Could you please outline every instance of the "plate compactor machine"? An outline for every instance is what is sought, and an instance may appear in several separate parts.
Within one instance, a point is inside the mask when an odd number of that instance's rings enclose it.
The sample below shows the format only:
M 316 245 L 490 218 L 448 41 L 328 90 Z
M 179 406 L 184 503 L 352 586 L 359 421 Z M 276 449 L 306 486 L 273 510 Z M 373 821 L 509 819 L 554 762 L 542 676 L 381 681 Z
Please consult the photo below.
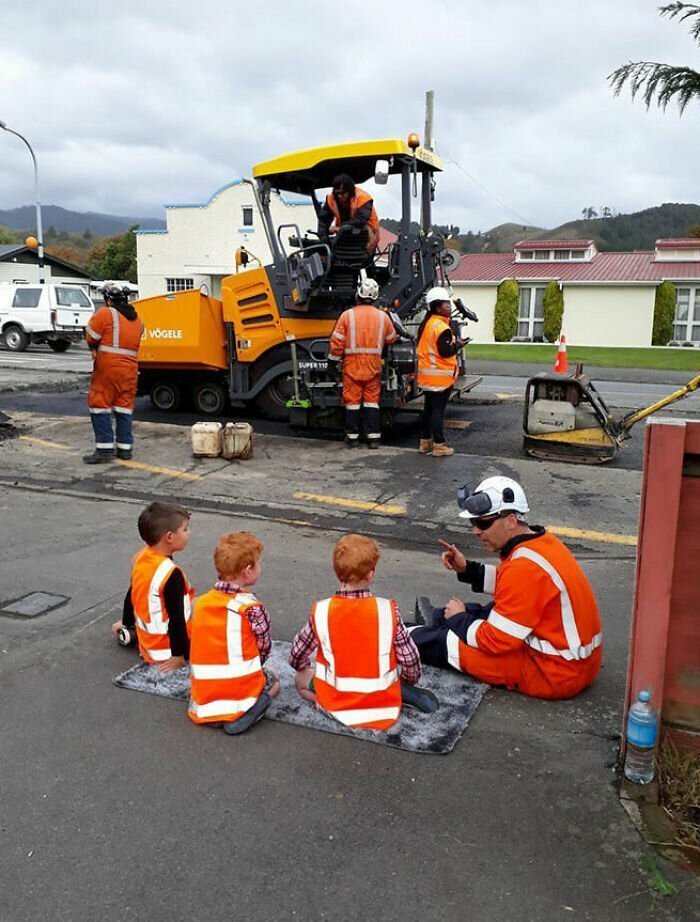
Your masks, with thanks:
M 449 286 L 448 272 L 458 264 L 459 256 L 432 227 L 431 209 L 437 174 L 443 166 L 434 152 L 421 147 L 416 134 L 406 141 L 396 139 L 368 141 L 297 151 L 254 166 L 250 187 L 273 257 L 270 265 L 246 268 L 223 279 L 220 300 L 203 291 L 189 291 L 141 300 L 135 305 L 147 329 L 139 354 L 139 387 L 157 409 L 174 410 L 188 397 L 201 415 L 223 415 L 229 400 L 252 404 L 267 417 L 286 420 L 301 426 L 341 424 L 341 388 L 328 368 L 329 339 L 340 312 L 356 303 L 357 282 L 363 272 L 377 281 L 379 288 L 378 306 L 389 311 L 401 338 L 388 348 L 384 356 L 380 404 L 384 422 L 421 394 L 416 382 L 416 345 L 410 329 L 423 308 L 425 291 L 436 285 Z M 345 172 L 360 186 L 372 178 L 378 185 L 397 180 L 400 184 L 401 218 L 398 236 L 384 248 L 368 254 L 367 228 L 342 226 L 331 243 L 293 224 L 274 225 L 271 207 L 272 191 L 309 197 L 318 215 L 335 176 Z M 457 398 L 482 379 L 465 375 L 464 353 L 460 353 L 460 376 L 455 387 Z M 457 302 L 462 319 L 478 319 Z M 420 217 L 420 227 L 412 223 L 412 202 Z
M 695 377 L 686 385 L 643 409 L 636 409 L 618 419 L 614 418 L 604 400 L 588 376 L 583 374 L 582 366 L 577 365 L 573 375 L 543 372 L 529 379 L 526 387 L 524 417 L 524 449 L 531 456 L 545 460 L 562 460 L 574 463 L 594 464 L 609 461 L 615 457 L 625 439 L 629 438 L 632 426 L 659 410 L 697 390 L 700 385 L 700 376 Z

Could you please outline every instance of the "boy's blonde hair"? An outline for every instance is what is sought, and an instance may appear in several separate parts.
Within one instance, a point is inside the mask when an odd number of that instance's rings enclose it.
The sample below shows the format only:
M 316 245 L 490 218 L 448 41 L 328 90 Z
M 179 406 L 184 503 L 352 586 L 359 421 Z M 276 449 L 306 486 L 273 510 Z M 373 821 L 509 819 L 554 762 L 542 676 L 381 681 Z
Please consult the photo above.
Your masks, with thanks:
M 380 557 L 380 548 L 374 540 L 357 534 L 349 534 L 340 539 L 336 544 L 333 551 L 333 566 L 337 577 L 342 583 L 363 581 L 371 571 L 375 569 Z
M 261 556 L 264 546 L 251 532 L 243 531 L 226 534 L 221 537 L 214 552 L 214 562 L 219 579 L 230 580 L 239 574 L 248 566 L 254 566 Z

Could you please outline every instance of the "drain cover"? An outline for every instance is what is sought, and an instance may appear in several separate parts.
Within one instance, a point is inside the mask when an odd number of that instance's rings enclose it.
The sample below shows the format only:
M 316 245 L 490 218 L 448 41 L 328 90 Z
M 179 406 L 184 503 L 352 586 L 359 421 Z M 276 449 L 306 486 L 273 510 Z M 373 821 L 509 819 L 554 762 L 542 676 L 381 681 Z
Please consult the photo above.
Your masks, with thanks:
M 7 603 L 0 607 L 0 615 L 11 617 L 34 618 L 44 614 L 64 604 L 70 599 L 65 596 L 38 591 L 33 592 Z

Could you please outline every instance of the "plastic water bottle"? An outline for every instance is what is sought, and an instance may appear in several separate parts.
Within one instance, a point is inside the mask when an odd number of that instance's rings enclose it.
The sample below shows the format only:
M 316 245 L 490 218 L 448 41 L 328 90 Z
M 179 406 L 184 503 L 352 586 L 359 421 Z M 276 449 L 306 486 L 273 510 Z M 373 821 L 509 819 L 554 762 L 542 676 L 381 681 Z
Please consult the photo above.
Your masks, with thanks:
M 648 784 L 653 780 L 655 771 L 655 749 L 658 731 L 658 717 L 650 703 L 650 691 L 644 690 L 638 693 L 637 699 L 629 709 L 626 728 L 626 752 L 624 766 L 624 775 L 629 781 L 639 784 Z

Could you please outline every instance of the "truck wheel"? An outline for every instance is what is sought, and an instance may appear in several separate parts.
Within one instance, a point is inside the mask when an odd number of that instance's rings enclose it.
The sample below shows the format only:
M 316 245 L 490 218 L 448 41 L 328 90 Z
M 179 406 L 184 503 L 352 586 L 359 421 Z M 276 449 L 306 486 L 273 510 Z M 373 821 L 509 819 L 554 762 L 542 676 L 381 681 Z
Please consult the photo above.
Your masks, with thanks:
M 218 416 L 222 415 L 227 406 L 228 398 L 225 388 L 217 382 L 205 382 L 196 386 L 193 391 L 193 400 L 196 411 L 203 415 L 210 416 Z
M 150 389 L 149 395 L 152 406 L 156 409 L 164 411 L 175 411 L 179 408 L 181 401 L 181 393 L 179 388 L 176 384 L 169 382 L 157 382 Z
M 9 325 L 4 332 L 4 338 L 6 346 L 10 351 L 17 352 L 21 352 L 25 351 L 30 341 L 30 336 L 20 327 L 16 325 Z
M 285 403 L 293 396 L 293 388 L 291 378 L 283 375 L 272 380 L 255 398 L 255 404 L 260 413 L 268 419 L 284 421 L 289 419 L 289 411 Z
M 47 340 L 48 344 L 51 350 L 57 353 L 64 353 L 70 348 L 71 344 L 71 340 L 61 339 L 54 340 Z

